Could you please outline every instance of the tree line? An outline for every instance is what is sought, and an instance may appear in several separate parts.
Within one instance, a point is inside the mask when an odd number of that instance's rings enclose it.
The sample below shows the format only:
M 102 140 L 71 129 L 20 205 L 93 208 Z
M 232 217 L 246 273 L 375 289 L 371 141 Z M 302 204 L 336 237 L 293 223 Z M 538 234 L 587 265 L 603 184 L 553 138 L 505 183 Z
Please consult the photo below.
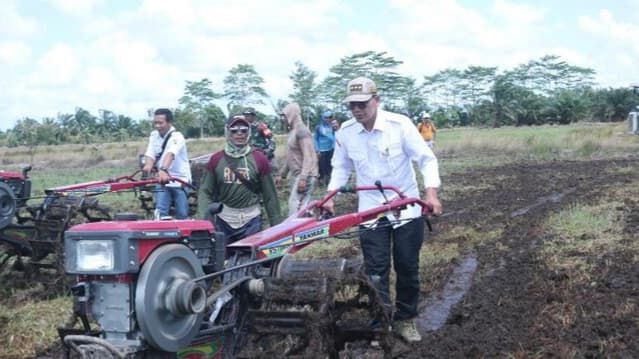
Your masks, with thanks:
M 289 101 L 300 103 L 304 119 L 312 128 L 318 121 L 320 112 L 333 110 L 341 121 L 348 118 L 348 108 L 341 102 L 345 95 L 347 81 L 358 76 L 365 76 L 374 80 L 378 86 L 384 109 L 405 114 L 417 122 L 423 112 L 429 111 L 438 127 L 471 126 L 484 126 L 566 124 L 578 121 L 592 121 L 607 122 L 624 120 L 631 109 L 639 103 L 639 99 L 630 88 L 598 88 L 594 80 L 595 70 L 569 64 L 556 55 L 547 55 L 507 70 L 501 70 L 496 67 L 470 66 L 463 69 L 450 68 L 416 79 L 397 72 L 402 62 L 384 52 L 367 51 L 343 57 L 339 62 L 331 67 L 327 76 L 319 80 L 317 73 L 300 62 L 296 62 L 289 77 L 294 87 L 286 99 L 272 99 L 263 87 L 264 79 L 251 64 L 239 64 L 231 69 L 221 84 L 215 84 L 207 78 L 196 81 L 186 81 L 182 98 L 178 99 L 179 106 L 174 109 L 176 125 L 188 138 L 223 135 L 223 127 L 227 114 L 241 112 L 243 108 L 270 106 L 276 115 Z M 97 116 L 78 106 L 73 114 L 59 114 L 54 118 L 44 118 L 39 121 L 31 118 L 20 119 L 11 129 L 0 133 L 0 143 L 8 146 L 123 141 L 146 136 L 153 129 L 149 119 L 136 119 L 107 110 L 100 110 Z M 278 116 L 258 112 L 258 118 L 269 123 L 276 130 L 283 130 Z M 218 103 L 225 103 L 225 112 Z

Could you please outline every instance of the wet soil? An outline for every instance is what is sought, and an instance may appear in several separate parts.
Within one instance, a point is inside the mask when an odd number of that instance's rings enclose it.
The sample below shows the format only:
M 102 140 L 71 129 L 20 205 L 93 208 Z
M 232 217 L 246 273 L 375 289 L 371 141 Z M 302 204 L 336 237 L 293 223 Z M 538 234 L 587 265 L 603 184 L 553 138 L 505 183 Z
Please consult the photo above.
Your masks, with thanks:
M 423 338 L 421 342 L 408 344 L 396 339 L 390 356 L 394 358 L 495 358 L 553 357 L 586 358 L 611 357 L 639 357 L 639 345 L 635 340 L 639 334 L 639 253 L 630 249 L 618 253 L 609 251 L 588 260 L 593 265 L 588 283 L 571 279 L 571 273 L 558 272 L 549 268 L 540 256 L 547 234 L 543 224 L 549 216 L 577 204 L 597 204 L 603 199 L 625 203 L 616 209 L 624 217 L 624 240 L 637 240 L 636 233 L 639 228 L 639 199 L 614 197 L 618 190 L 639 183 L 639 157 L 626 158 L 586 161 L 555 161 L 540 163 L 521 163 L 454 173 L 442 179 L 446 186 L 441 195 L 446 214 L 433 220 L 435 231 L 428 240 L 438 241 L 455 227 L 473 228 L 477 233 L 496 231 L 500 237 L 472 246 L 460 238 L 459 247 L 468 250 L 457 261 L 436 272 L 433 278 L 428 278 L 430 292 L 424 294 L 417 323 Z M 366 341 L 348 343 L 340 353 L 340 358 L 385 358 L 383 350 Z M 562 308 L 553 312 L 549 308 Z
M 392 358 L 496 358 L 552 357 L 589 358 L 610 357 L 639 358 L 639 260 L 639 254 L 632 250 L 604 253 L 590 261 L 594 267 L 589 283 L 585 284 L 571 280 L 570 273 L 559 273 L 547 267 L 540 255 L 546 236 L 541 225 L 549 215 L 578 203 L 596 203 L 602 198 L 608 198 L 617 188 L 637 185 L 639 181 L 639 157 L 625 158 L 587 161 L 556 161 L 540 163 L 523 163 L 451 173 L 442 179 L 446 186 L 441 194 L 445 214 L 433 220 L 435 231 L 429 240 L 438 241 L 449 230 L 458 227 L 472 227 L 479 233 L 499 229 L 500 237 L 471 248 L 458 263 L 449 266 L 435 278 L 429 278 L 431 291 L 423 294 L 419 323 L 423 338 L 422 342 L 407 344 L 396 340 Z M 639 228 L 639 198 L 620 198 L 623 205 L 616 209 L 625 219 L 623 232 L 628 241 L 636 241 Z M 371 347 L 369 342 L 348 344 L 341 357 L 382 358 L 384 353 L 378 348 Z M 546 310 L 550 305 L 569 309 L 574 315 L 563 320 Z M 464 188 L 458 194 L 453 188 Z
M 476 258 L 477 269 L 469 289 L 441 325 L 423 326 L 423 341 L 412 345 L 412 351 L 394 357 L 415 358 L 570 357 L 584 358 L 607 357 L 639 357 L 638 327 L 639 273 L 638 253 L 631 250 L 604 254 L 592 260 L 594 267 L 589 284 L 583 285 L 571 280 L 570 275 L 550 270 L 538 256 L 545 239 L 540 223 L 550 214 L 577 203 L 594 203 L 610 195 L 616 188 L 637 185 L 639 178 L 639 158 L 613 159 L 582 162 L 561 161 L 535 164 L 518 164 L 453 174 L 443 179 L 448 187 L 482 188 L 466 191 L 457 198 L 449 198 L 443 203 L 448 214 L 435 220 L 437 229 L 433 239 L 456 225 L 469 225 L 479 230 L 503 229 L 499 239 L 473 249 L 472 258 Z M 636 240 L 639 227 L 639 200 L 626 198 L 623 206 L 615 210 L 624 212 L 626 240 Z M 574 315 L 562 321 L 546 311 L 548 304 L 568 308 Z M 426 293 L 426 305 L 420 319 L 428 316 L 437 296 Z M 454 290 L 448 294 L 449 301 L 460 293 Z M 449 277 L 457 280 L 454 267 Z M 463 280 L 457 288 L 465 286 Z

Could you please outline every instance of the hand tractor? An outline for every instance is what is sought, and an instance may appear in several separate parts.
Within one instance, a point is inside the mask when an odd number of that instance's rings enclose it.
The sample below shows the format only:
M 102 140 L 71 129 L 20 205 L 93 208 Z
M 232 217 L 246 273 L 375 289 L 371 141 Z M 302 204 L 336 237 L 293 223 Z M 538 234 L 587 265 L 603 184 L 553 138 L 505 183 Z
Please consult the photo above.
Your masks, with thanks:
M 29 257 L 32 266 L 56 269 L 61 262 L 60 257 L 56 257 L 57 263 L 49 263 L 41 260 L 51 253 L 62 254 L 63 232 L 74 224 L 85 222 L 99 222 L 113 219 L 109 208 L 99 203 L 97 196 L 108 193 L 148 188 L 158 184 L 157 178 L 142 179 L 140 170 L 130 175 L 104 180 L 83 183 L 46 189 L 41 202 L 36 205 L 30 205 L 26 202 L 37 197 L 31 197 L 31 182 L 27 175 L 31 167 L 26 167 L 22 173 L 0 171 L 0 243 L 6 244 L 8 249 L 0 257 L 0 269 L 4 266 L 11 257 L 17 256 L 17 267 L 23 267 L 22 257 Z M 145 200 L 140 196 L 140 201 L 145 204 Z
M 395 214 L 408 206 L 421 206 L 424 220 L 430 212 L 429 204 L 417 198 L 408 198 L 396 188 L 378 183 L 374 186 L 356 187 L 345 186 L 312 203 L 280 224 L 227 245 L 224 236 L 207 220 L 139 220 L 129 217 L 104 222 L 80 224 L 70 228 L 64 235 L 65 271 L 77 279 L 72 291 L 74 299 L 74 315 L 68 324 L 58 330 L 68 354 L 75 358 L 219 358 L 266 357 L 336 358 L 347 343 L 360 340 L 375 340 L 389 357 L 393 338 L 389 331 L 389 322 L 376 290 L 376 280 L 364 275 L 361 258 L 300 259 L 298 251 L 314 242 L 355 236 L 367 227 L 359 226 L 391 213 Z M 372 190 L 390 194 L 391 199 L 370 210 L 331 217 L 322 212 L 323 205 L 338 193 L 353 193 Z M 212 215 L 220 212 L 221 204 L 214 204 L 209 208 Z M 383 324 L 376 326 L 369 325 L 373 319 Z

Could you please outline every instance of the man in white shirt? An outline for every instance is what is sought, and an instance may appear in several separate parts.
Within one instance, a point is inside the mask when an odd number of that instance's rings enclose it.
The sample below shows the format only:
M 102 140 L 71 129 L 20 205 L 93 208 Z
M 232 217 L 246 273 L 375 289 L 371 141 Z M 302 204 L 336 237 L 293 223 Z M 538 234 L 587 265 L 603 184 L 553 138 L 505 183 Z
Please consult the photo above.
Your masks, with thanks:
M 156 130 L 152 131 L 145 155 L 145 164 L 142 171 L 149 174 L 156 165 L 159 179 L 163 186 L 158 186 L 156 197 L 156 208 L 160 217 L 168 216 L 171 203 L 175 205 L 175 219 L 187 219 L 189 209 L 187 189 L 178 181 L 170 181 L 171 177 L 190 183 L 191 179 L 191 173 L 185 139 L 183 135 L 173 127 L 173 116 L 171 111 L 167 109 L 157 109 L 154 113 L 154 123 Z
M 420 197 L 412 161 L 416 162 L 423 176 L 427 202 L 432 206 L 434 215 L 441 215 L 442 207 L 437 194 L 440 183 L 437 159 L 408 117 L 379 109 L 380 101 L 375 83 L 368 78 L 358 77 L 347 84 L 347 96 L 344 101 L 348 103 L 354 119 L 345 122 L 336 134 L 336 146 L 332 161 L 333 168 L 328 192 L 347 184 L 352 171 L 356 172 L 357 186 L 372 186 L 378 180 L 384 185 L 393 185 L 409 197 Z M 379 278 L 378 289 L 390 316 L 392 309 L 389 290 L 389 278 L 392 254 L 394 268 L 397 276 L 395 310 L 393 317 L 393 330 L 408 342 L 422 340 L 413 319 L 418 315 L 417 309 L 419 298 L 419 253 L 424 237 L 424 223 L 419 206 L 413 206 L 401 211 L 398 218 L 391 214 L 361 226 L 360 242 L 364 257 L 366 273 L 373 278 Z M 359 212 L 384 204 L 385 200 L 381 192 L 376 191 L 359 192 Z M 330 200 L 325 207 L 329 212 L 334 212 L 334 204 Z M 385 191 L 389 200 L 396 196 L 393 192 Z

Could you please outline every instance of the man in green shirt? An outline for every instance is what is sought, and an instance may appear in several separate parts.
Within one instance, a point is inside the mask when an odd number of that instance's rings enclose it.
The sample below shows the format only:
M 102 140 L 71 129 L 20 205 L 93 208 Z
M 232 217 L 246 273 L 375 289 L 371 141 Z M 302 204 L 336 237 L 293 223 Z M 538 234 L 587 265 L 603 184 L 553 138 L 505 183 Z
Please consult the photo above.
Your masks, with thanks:
M 271 226 L 280 223 L 280 207 L 268 159 L 262 151 L 255 150 L 250 145 L 251 127 L 244 115 L 232 115 L 228 120 L 225 127 L 225 133 L 227 141 L 224 149 L 213 154 L 210 159 L 198 193 L 198 218 L 205 219 L 209 217 L 207 211 L 209 205 L 213 202 L 220 202 L 224 205 L 222 212 L 217 215 L 215 223 L 216 229 L 226 234 L 228 244 L 260 231 L 262 227 L 260 200 L 263 200 L 267 215 Z

